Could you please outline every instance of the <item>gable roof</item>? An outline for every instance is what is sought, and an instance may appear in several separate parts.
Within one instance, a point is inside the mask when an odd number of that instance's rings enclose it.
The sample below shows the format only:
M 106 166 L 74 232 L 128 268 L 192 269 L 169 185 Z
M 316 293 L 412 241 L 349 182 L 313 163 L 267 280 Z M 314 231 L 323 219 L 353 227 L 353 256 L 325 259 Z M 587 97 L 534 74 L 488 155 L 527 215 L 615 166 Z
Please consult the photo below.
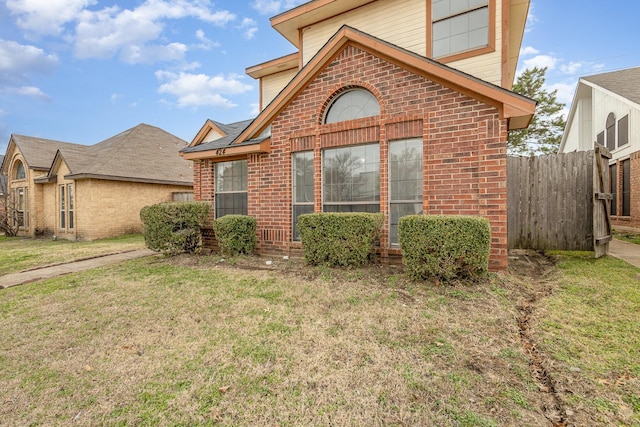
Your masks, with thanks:
M 527 127 L 535 111 L 535 101 L 428 58 L 402 48 L 345 25 L 338 30 L 334 35 L 318 52 L 293 78 L 287 85 L 233 141 L 227 141 L 225 156 L 263 152 L 269 149 L 264 139 L 258 137 L 271 123 L 324 68 L 342 51 L 350 45 L 376 56 L 418 75 L 423 76 L 442 85 L 494 106 L 499 110 L 502 118 L 509 119 L 509 129 L 517 129 Z M 215 151 L 224 145 L 212 145 L 207 148 L 203 146 L 196 150 L 190 147 L 181 151 L 186 158 L 195 159 L 215 156 Z M 247 150 L 246 146 L 252 144 L 257 145 L 253 151 Z M 236 149 L 241 144 L 245 147 Z
M 631 68 L 584 77 L 580 79 L 601 87 L 640 105 L 640 67 Z
M 210 149 L 215 149 L 225 147 L 232 143 L 235 139 L 254 119 L 250 119 L 228 124 L 224 124 L 210 119 L 209 118 L 189 145 L 189 147 L 182 149 L 181 152 L 200 151 Z M 211 131 L 215 131 L 223 135 L 221 138 L 211 141 L 205 141 L 205 139 Z
M 141 124 L 91 146 L 75 144 L 18 135 L 13 135 L 11 139 L 21 153 L 29 168 L 49 171 L 47 176 L 37 179 L 36 182 L 46 182 L 55 177 L 60 160 L 65 162 L 70 172 L 66 177 L 72 179 L 90 178 L 116 180 L 184 185 L 192 186 L 193 180 L 192 163 L 184 160 L 178 154 L 178 150 L 186 146 L 185 141 L 159 128 L 145 124 Z

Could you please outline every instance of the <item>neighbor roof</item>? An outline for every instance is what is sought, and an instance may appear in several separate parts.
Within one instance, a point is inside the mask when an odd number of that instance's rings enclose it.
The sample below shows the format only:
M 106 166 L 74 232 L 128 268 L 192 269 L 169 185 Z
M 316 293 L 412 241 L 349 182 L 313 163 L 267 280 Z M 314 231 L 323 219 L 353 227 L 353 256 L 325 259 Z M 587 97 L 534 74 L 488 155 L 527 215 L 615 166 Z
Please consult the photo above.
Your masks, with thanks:
M 60 160 L 65 162 L 70 172 L 66 177 L 72 179 L 90 178 L 185 185 L 193 185 L 192 163 L 183 159 L 178 155 L 178 151 L 187 145 L 185 141 L 159 128 L 145 124 L 141 124 L 92 146 L 88 146 L 17 135 L 13 135 L 12 140 L 23 156 L 29 168 L 49 170 L 48 176 L 38 180 L 43 182 L 54 176 L 57 171 L 56 164 Z
M 594 84 L 612 92 L 640 105 L 640 67 L 631 68 L 584 77 L 581 79 Z

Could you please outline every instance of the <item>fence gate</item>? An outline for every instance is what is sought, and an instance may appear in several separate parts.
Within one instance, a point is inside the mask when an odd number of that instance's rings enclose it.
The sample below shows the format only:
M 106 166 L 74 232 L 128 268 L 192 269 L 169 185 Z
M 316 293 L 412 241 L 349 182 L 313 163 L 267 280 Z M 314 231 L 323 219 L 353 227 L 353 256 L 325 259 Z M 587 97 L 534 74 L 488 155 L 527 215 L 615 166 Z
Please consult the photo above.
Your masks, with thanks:
M 610 190 L 609 161 L 611 155 L 608 149 L 602 145 L 595 143 L 594 168 L 594 172 L 593 219 L 594 253 L 596 258 L 606 255 L 608 252 L 609 243 L 612 239 L 612 232 L 610 216 L 610 205 L 613 198 Z
M 608 253 L 608 243 L 611 239 L 610 207 L 609 174 L 608 161 L 611 153 L 604 147 L 598 144 L 594 150 L 533 157 L 511 157 L 507 158 L 508 196 L 508 249 L 565 250 L 581 250 L 594 251 L 597 258 Z

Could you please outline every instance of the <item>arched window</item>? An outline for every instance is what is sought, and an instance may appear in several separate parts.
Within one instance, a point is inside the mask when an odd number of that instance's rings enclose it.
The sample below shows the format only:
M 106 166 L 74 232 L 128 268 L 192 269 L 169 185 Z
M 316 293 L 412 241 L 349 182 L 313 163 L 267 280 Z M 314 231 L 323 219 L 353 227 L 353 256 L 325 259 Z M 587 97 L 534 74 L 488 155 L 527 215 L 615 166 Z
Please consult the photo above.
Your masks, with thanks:
M 613 150 L 616 148 L 615 137 L 615 130 L 616 118 L 614 113 L 610 113 L 607 118 L 606 123 L 606 142 L 608 150 Z
M 377 100 L 375 96 L 366 90 L 358 88 L 345 91 L 333 100 L 326 113 L 324 122 L 328 124 L 366 117 L 375 116 L 380 114 L 380 108 Z
M 21 161 L 17 161 L 15 165 L 15 170 L 14 179 L 19 180 L 26 179 L 26 174 L 24 166 L 22 162 Z

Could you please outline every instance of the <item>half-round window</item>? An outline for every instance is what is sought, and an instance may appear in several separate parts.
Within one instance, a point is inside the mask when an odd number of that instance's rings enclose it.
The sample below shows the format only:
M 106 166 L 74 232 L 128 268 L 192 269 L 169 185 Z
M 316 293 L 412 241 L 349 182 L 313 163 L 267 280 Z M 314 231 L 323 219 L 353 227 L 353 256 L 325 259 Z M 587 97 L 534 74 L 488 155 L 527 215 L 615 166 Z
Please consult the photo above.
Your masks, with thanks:
M 325 123 L 333 123 L 356 119 L 365 117 L 376 116 L 380 114 L 380 107 L 375 96 L 369 92 L 363 89 L 351 89 L 340 94 L 330 105 L 325 116 Z
M 24 179 L 26 178 L 26 174 L 24 166 L 22 162 L 21 161 L 17 161 L 15 166 L 15 170 L 14 179 L 19 180 Z

